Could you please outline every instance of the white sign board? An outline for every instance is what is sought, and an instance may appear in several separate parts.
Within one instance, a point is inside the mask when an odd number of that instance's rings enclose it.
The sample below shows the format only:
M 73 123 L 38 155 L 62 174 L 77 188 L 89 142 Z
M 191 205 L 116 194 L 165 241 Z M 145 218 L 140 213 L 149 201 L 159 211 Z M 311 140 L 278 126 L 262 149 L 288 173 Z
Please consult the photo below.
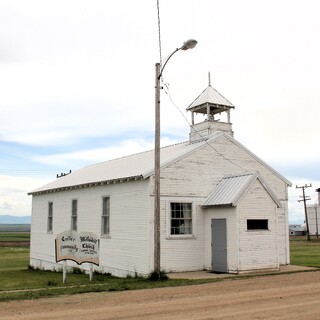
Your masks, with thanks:
M 99 266 L 99 240 L 97 236 L 93 233 L 89 232 L 83 232 L 79 233 L 70 230 L 70 231 L 63 232 L 57 235 L 56 242 L 56 262 L 64 260 L 72 260 L 79 264 L 86 262 L 95 264 Z

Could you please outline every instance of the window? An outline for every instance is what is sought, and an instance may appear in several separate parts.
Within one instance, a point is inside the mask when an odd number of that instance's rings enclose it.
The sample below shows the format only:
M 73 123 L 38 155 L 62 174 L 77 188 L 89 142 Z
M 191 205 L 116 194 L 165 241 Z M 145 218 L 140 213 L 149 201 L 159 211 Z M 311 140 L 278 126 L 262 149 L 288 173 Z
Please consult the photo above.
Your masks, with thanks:
M 192 234 L 192 204 L 190 203 L 172 203 L 170 204 L 171 208 L 171 229 L 170 231 L 171 235 L 179 235 Z
M 248 219 L 247 222 L 247 230 L 268 230 L 268 220 L 266 219 Z
M 53 226 L 53 202 L 49 202 L 48 205 L 48 214 L 47 227 L 47 231 L 48 233 L 52 232 Z
M 101 229 L 101 235 L 109 235 L 110 229 L 110 198 L 108 197 L 103 197 L 102 200 L 102 210 Z
M 72 208 L 71 225 L 71 230 L 73 231 L 77 231 L 77 200 L 72 200 Z

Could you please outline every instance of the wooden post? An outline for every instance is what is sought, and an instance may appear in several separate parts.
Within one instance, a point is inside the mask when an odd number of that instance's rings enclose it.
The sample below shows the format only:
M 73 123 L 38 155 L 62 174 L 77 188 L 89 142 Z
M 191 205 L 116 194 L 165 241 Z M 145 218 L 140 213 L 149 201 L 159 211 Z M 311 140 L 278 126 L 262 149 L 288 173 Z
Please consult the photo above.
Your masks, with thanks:
M 319 238 L 319 235 L 318 230 L 319 232 L 318 227 L 318 213 L 316 205 L 314 208 L 315 208 L 315 212 L 316 226 L 316 237 Z
M 91 262 L 90 266 L 89 275 L 89 279 L 91 283 L 93 279 L 93 265 Z
M 305 213 L 306 222 L 307 230 L 307 240 L 309 241 L 311 240 L 310 235 L 309 226 L 308 217 L 306 203 L 306 199 L 307 201 L 305 194 L 305 188 L 302 188 L 303 194 L 304 209 Z
M 160 63 L 156 63 L 155 68 L 155 130 L 155 165 L 154 188 L 155 193 L 154 198 L 154 272 L 159 275 L 160 273 Z
M 303 201 L 304 203 L 305 220 L 307 229 L 307 240 L 309 241 L 311 240 L 310 236 L 309 227 L 308 218 L 306 202 L 307 200 L 311 200 L 309 196 L 308 199 L 305 194 L 305 189 L 309 187 L 312 187 L 312 184 L 307 185 L 306 183 L 304 186 L 296 186 L 296 188 L 301 188 L 303 193 L 302 200 L 298 200 L 298 202 Z
M 64 260 L 63 265 L 63 284 L 66 284 L 67 282 L 67 260 Z

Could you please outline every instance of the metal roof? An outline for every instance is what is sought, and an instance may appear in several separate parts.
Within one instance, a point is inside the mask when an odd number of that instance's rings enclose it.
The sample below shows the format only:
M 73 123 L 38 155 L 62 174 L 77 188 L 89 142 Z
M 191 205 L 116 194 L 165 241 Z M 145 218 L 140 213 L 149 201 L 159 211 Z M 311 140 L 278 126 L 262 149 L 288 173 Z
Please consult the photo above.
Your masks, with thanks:
M 234 108 L 234 105 L 230 102 L 224 97 L 216 90 L 210 85 L 208 85 L 208 86 L 192 103 L 188 106 L 187 110 L 197 109 L 198 107 L 206 105 L 207 103 L 219 106 L 229 107 Z
M 270 188 L 266 183 L 261 176 L 259 172 L 253 173 L 246 173 L 242 175 L 228 176 L 223 178 L 216 187 L 209 195 L 203 203 L 203 207 L 218 206 L 225 206 L 227 205 L 232 206 L 236 206 L 247 191 L 257 179 L 259 180 L 277 205 L 278 207 L 282 207 L 280 202 Z
M 30 192 L 29 194 L 36 194 L 71 189 L 77 187 L 85 187 L 95 185 L 132 180 L 143 179 L 150 177 L 154 172 L 154 149 L 148 151 L 100 163 L 91 165 L 75 171 L 65 176 L 59 178 L 50 183 Z M 160 165 L 162 169 L 171 164 L 177 161 L 201 148 L 218 140 L 223 136 L 247 152 L 259 162 L 270 170 L 286 183 L 291 186 L 291 182 L 289 181 L 245 147 L 232 137 L 220 131 L 216 131 L 209 136 L 208 139 L 196 141 L 192 143 L 188 142 L 184 142 L 161 148 L 160 157 L 161 161 Z
M 152 175 L 154 171 L 154 150 L 151 150 L 144 152 L 88 166 L 61 177 L 48 184 L 41 187 L 29 193 L 29 194 L 40 193 L 50 190 L 64 189 L 76 186 L 91 184 L 100 184 L 104 182 L 111 181 L 116 182 L 135 179 L 143 179 Z M 204 140 L 196 143 L 184 142 L 161 148 L 160 153 L 160 157 L 161 161 L 160 166 L 163 168 L 185 156 L 199 148 L 203 147 L 206 143 Z M 210 139 L 216 139 L 224 134 L 220 132 L 216 132 Z

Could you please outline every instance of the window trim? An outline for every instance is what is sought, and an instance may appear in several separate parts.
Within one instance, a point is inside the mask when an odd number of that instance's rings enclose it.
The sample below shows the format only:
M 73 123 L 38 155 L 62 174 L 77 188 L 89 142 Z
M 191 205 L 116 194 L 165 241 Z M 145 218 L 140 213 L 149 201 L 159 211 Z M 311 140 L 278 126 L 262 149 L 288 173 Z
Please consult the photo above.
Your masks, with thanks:
M 171 240 L 177 240 L 194 239 L 196 238 L 195 233 L 195 206 L 194 202 L 190 201 L 190 199 L 178 199 L 176 200 L 172 200 L 168 201 L 167 206 L 167 235 L 166 239 Z M 191 233 L 187 234 L 171 234 L 171 227 L 172 219 L 171 204 L 173 203 L 186 204 L 190 204 L 191 206 Z
M 52 234 L 53 232 L 53 201 L 48 201 L 48 207 L 47 224 L 47 233 L 48 233 Z
M 78 199 L 72 199 L 71 204 L 71 231 L 77 231 L 78 229 Z M 76 204 L 75 206 L 73 205 Z M 74 222 L 75 219 L 75 224 Z
M 112 198 L 108 195 L 101 197 L 101 218 L 101 227 L 100 234 L 101 232 L 101 237 L 106 238 L 110 238 L 110 216 L 111 218 L 110 211 L 110 206 L 111 202 L 110 198 Z M 107 233 L 103 233 L 104 225 L 103 223 L 104 219 L 105 217 L 107 220 Z M 104 214 L 104 208 L 105 210 L 104 204 L 105 206 L 105 199 L 108 199 L 107 214 Z

